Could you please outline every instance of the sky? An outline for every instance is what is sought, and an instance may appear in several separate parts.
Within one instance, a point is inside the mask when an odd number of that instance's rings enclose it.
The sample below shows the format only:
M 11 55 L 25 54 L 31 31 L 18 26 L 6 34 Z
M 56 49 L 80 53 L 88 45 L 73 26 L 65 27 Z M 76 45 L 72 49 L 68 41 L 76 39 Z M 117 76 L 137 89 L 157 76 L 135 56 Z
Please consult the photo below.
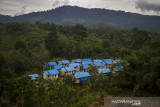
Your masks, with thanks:
M 0 0 L 0 14 L 14 16 L 25 14 L 33 12 L 48 10 L 56 8 L 60 6 L 67 5 L 83 7 L 88 8 L 103 8 L 113 10 L 122 10 L 127 12 L 138 13 L 148 15 L 159 15 L 160 17 L 160 0 Z

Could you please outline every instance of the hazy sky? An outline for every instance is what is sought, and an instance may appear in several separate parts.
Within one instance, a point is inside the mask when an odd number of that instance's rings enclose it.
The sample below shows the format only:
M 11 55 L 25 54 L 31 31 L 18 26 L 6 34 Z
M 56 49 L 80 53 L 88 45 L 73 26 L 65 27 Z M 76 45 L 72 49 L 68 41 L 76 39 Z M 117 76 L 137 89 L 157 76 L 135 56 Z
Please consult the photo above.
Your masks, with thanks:
M 117 10 L 122 10 L 127 12 L 131 12 L 144 14 L 153 15 L 160 15 L 160 0 L 0 0 L 0 14 L 9 15 L 13 15 L 11 16 L 18 15 L 29 13 L 35 11 L 42 11 L 55 8 L 60 6 L 67 5 L 77 6 L 89 8 L 101 8 Z

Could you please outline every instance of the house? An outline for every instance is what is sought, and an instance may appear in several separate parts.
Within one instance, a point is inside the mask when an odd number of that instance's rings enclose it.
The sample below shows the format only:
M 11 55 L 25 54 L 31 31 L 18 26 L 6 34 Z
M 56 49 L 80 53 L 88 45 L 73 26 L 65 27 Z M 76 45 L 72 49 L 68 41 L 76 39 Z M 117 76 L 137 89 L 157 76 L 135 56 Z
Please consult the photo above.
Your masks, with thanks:
M 77 63 L 82 64 L 82 60 L 80 59 L 75 59 L 70 62 L 72 63 Z
M 103 64 L 100 62 L 95 62 L 91 65 L 94 66 L 96 66 L 98 68 L 103 68 Z
M 99 74 L 102 73 L 103 74 L 107 74 L 107 73 L 112 71 L 108 68 L 102 68 L 98 69 Z
M 50 69 L 52 70 L 48 70 L 50 80 L 51 79 L 53 79 L 58 78 L 59 72 L 57 69 Z
M 92 76 L 87 72 L 76 72 L 75 71 L 74 76 L 76 79 L 75 83 L 81 83 L 86 79 L 88 79 Z
M 88 64 L 92 64 L 92 61 L 87 60 L 89 61 L 86 60 L 84 61 L 82 61 L 82 65 Z
M 51 79 L 58 78 L 59 72 L 57 69 L 50 69 L 52 70 L 43 71 L 43 78 L 45 79 L 49 79 L 50 78 Z
M 70 62 L 69 60 L 61 60 L 63 61 L 58 61 L 58 65 L 63 65 L 67 66 L 71 63 Z
M 55 68 L 54 69 L 60 70 L 60 69 L 65 67 L 65 65 L 57 65 L 53 67 Z
M 77 70 L 73 67 L 64 67 L 66 68 L 61 68 L 60 70 L 61 74 L 66 75 L 71 75 Z
M 101 67 L 105 68 L 106 66 L 103 60 L 99 59 L 96 59 L 92 61 L 95 63 L 101 63 L 103 65 Z
M 107 66 L 107 67 L 111 67 L 112 63 L 113 65 L 112 59 L 103 59 L 103 60 Z
M 48 79 L 50 74 L 49 73 L 48 71 L 43 71 L 43 79 Z
M 80 71 L 80 64 L 78 63 L 71 63 L 70 62 L 69 67 L 73 67 L 77 70 L 75 71 Z
M 70 62 L 69 67 L 73 67 L 80 66 L 80 64 L 78 63 L 71 63 Z
M 27 75 L 31 77 L 31 80 L 36 80 L 36 79 L 38 76 L 38 74 L 29 74 L 31 75 Z
M 88 71 L 88 69 L 90 66 L 88 64 L 84 64 L 83 66 L 82 64 L 83 70 L 80 70 L 84 72 Z
M 55 65 L 56 67 L 57 63 L 55 62 L 46 62 L 45 65 L 50 67 L 50 69 L 53 69 Z

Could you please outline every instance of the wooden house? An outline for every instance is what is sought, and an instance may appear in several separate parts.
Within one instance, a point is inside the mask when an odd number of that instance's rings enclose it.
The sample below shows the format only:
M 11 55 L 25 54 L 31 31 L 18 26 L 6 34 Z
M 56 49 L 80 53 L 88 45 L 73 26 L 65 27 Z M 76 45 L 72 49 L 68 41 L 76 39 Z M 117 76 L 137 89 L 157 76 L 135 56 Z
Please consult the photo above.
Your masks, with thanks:
M 48 71 L 43 71 L 43 79 L 48 79 L 50 74 L 49 73 Z
M 54 79 L 58 78 L 59 74 L 59 71 L 55 69 L 51 69 L 51 70 L 44 71 L 43 74 L 43 78 L 46 79 Z
M 61 60 L 63 61 L 58 61 L 58 65 L 63 65 L 67 66 L 71 63 L 70 62 L 69 60 Z
M 80 64 L 78 63 L 71 63 L 70 62 L 69 67 L 73 67 L 77 70 L 75 71 L 80 71 Z
M 82 67 L 84 69 L 80 70 L 84 72 L 88 71 L 88 68 L 91 67 L 87 64 L 86 64 L 82 65 Z
M 66 68 L 61 68 L 60 71 L 62 75 L 73 75 L 74 73 L 75 71 L 76 73 L 76 69 L 73 67 L 64 67 Z
M 113 63 L 112 60 L 113 59 L 103 59 L 103 60 L 105 63 L 107 67 L 111 67 Z
M 87 72 L 76 72 L 75 71 L 74 76 L 76 79 L 75 83 L 81 83 L 86 79 L 88 79 L 92 76 Z
M 92 65 L 92 66 L 96 66 L 96 68 L 103 68 L 103 64 L 100 62 L 94 62 Z
M 51 79 L 55 79 L 58 78 L 59 75 L 59 71 L 56 69 L 50 69 L 52 70 L 48 70 L 49 74 L 49 78 Z
M 58 64 L 55 62 L 46 62 L 45 65 L 50 67 L 50 69 L 54 69 L 54 65 L 55 66 Z
M 77 63 L 82 64 L 82 60 L 80 59 L 74 59 L 70 62 L 73 63 Z

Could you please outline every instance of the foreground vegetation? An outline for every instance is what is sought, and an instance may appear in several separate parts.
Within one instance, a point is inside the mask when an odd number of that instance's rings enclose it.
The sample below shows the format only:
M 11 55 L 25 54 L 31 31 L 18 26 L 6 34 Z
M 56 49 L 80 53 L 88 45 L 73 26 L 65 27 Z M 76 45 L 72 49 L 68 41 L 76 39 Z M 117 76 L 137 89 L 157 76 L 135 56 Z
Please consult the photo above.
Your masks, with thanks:
M 1 106 L 15 106 L 13 105 L 22 106 L 47 106 L 51 105 L 56 106 L 74 106 L 103 105 L 104 97 L 111 96 L 136 96 L 145 97 L 160 96 L 159 92 L 160 90 L 160 34 L 153 32 L 142 31 L 137 28 L 131 30 L 127 30 L 113 27 L 98 25 L 85 27 L 81 25 L 65 26 L 60 26 L 53 24 L 46 23 L 44 24 L 37 22 L 33 24 L 16 23 L 0 24 L 0 43 L 1 44 L 0 51 L 0 102 Z M 74 85 L 74 79 L 69 76 L 65 77 L 62 81 L 58 80 L 50 80 L 46 81 L 39 77 L 36 82 L 31 81 L 26 72 L 42 74 L 42 65 L 47 61 L 57 61 L 63 59 L 86 58 L 88 57 L 93 58 L 101 58 L 122 59 L 128 62 L 130 66 L 125 66 L 123 71 L 119 71 L 114 74 L 109 74 L 111 76 L 97 75 L 95 68 L 91 68 L 89 72 L 91 73 L 92 77 L 90 82 L 86 80 L 82 85 Z

